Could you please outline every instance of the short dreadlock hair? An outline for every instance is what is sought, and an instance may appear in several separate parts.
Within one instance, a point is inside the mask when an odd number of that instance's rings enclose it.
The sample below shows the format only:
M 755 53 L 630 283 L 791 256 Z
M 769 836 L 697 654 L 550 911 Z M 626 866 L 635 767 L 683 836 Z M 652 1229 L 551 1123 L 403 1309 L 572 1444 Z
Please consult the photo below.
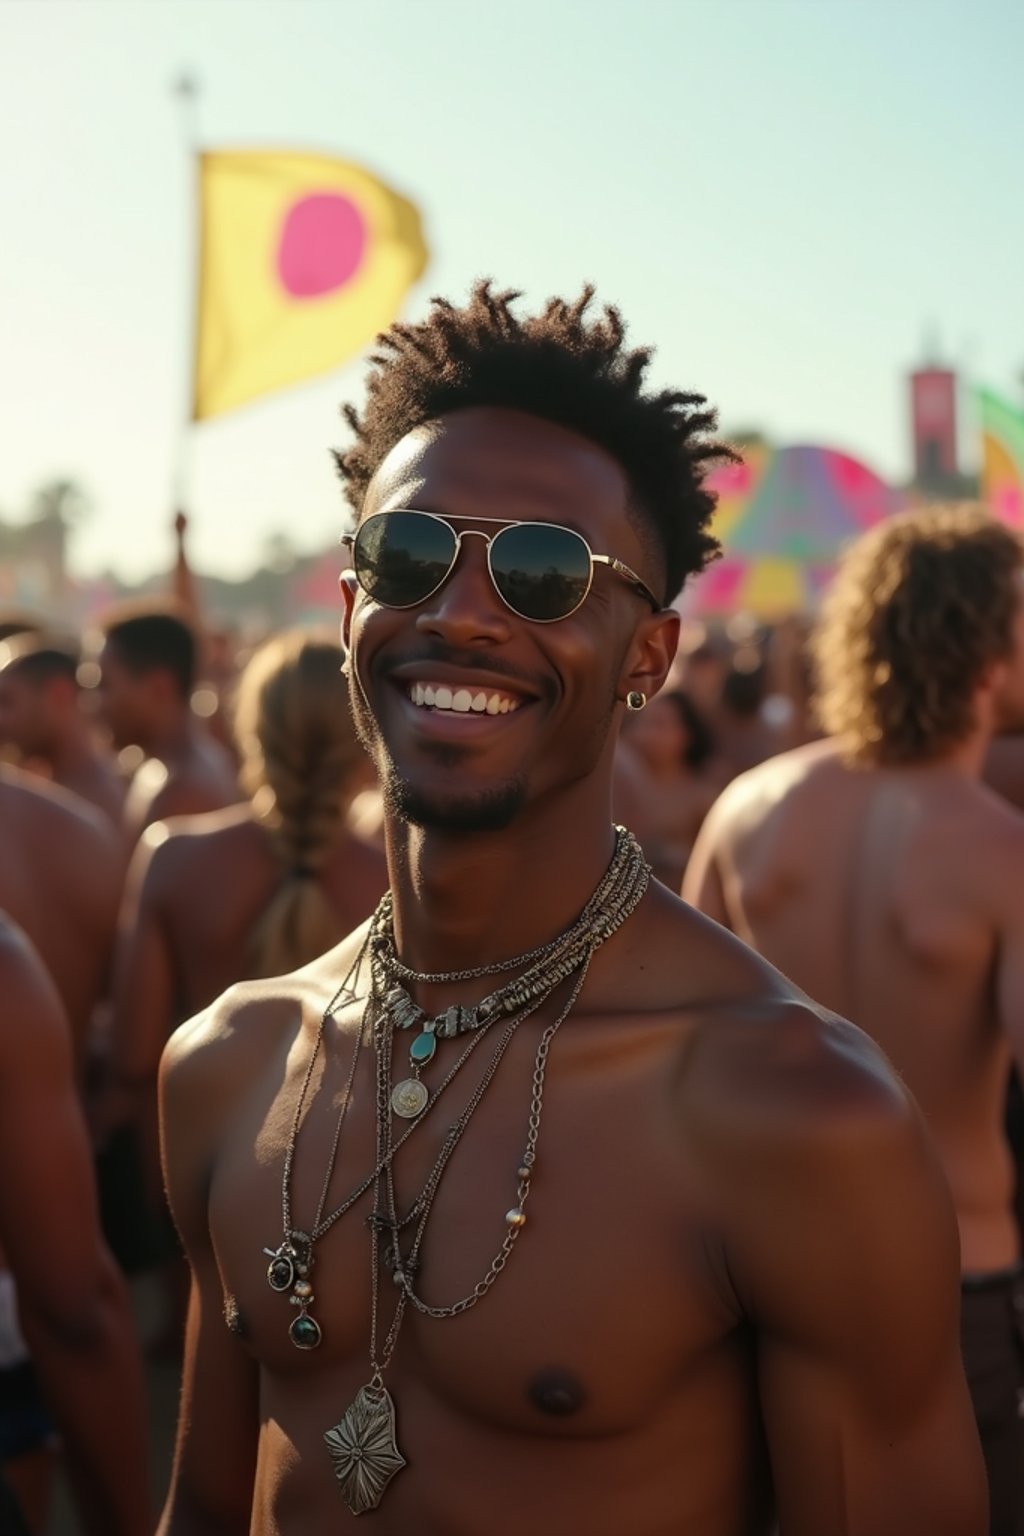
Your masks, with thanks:
M 553 297 L 540 314 L 520 320 L 512 312 L 518 291 L 494 292 L 490 281 L 479 281 L 464 309 L 435 296 L 428 319 L 418 324 L 397 323 L 378 337 L 378 350 L 371 356 L 365 408 L 361 414 L 349 405 L 343 411 L 357 442 L 334 456 L 349 500 L 358 515 L 373 474 L 397 442 L 421 425 L 465 408 L 488 407 L 518 410 L 578 433 L 608 452 L 622 466 L 631 488 L 633 505 L 655 537 L 665 567 L 665 600 L 672 601 L 688 575 L 701 571 L 721 550 L 708 529 L 717 499 L 703 478 L 710 463 L 734 460 L 732 450 L 712 437 L 718 419 L 703 395 L 669 390 L 650 392 L 643 387 L 652 349 L 624 347 L 625 328 L 617 310 L 608 306 L 597 319 L 586 316 L 594 290 L 587 285 L 574 303 Z

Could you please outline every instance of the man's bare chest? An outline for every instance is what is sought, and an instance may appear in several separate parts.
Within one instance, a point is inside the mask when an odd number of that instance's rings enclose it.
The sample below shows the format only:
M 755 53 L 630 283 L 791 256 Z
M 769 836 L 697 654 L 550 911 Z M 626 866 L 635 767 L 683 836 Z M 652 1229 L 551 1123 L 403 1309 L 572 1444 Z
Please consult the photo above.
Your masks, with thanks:
M 313 1098 L 294 1145 L 288 1196 L 291 1228 L 319 1235 L 311 1250 L 308 1311 L 321 1333 L 315 1350 L 297 1349 L 290 1334 L 296 1302 L 267 1283 L 270 1254 L 285 1236 L 281 1186 L 291 1127 L 286 1094 L 265 1094 L 237 1118 L 213 1173 L 210 1201 L 211 1228 L 230 1315 L 270 1379 L 287 1392 L 328 1373 L 370 1378 L 374 1217 L 392 1204 L 401 1224 L 398 1256 L 390 1238 L 377 1241 L 377 1356 L 387 1345 L 402 1290 L 391 1271 L 411 1271 L 412 1287 L 394 1343 L 391 1373 L 411 1374 L 452 1409 L 511 1428 L 560 1427 L 563 1432 L 603 1433 L 634 1424 L 732 1327 L 705 1261 L 699 1176 L 688 1163 L 674 1124 L 666 1054 L 648 1032 L 625 1054 L 611 1037 L 596 1051 L 567 1036 L 547 1075 L 523 1222 L 510 1224 L 510 1213 L 520 1208 L 520 1170 L 536 1116 L 534 1040 L 514 1041 L 437 1176 L 439 1158 L 482 1077 L 480 1064 L 414 1124 L 396 1123 L 391 1142 L 403 1138 L 385 1169 L 377 1156 L 377 1090 L 372 1049 L 357 1062 L 331 1174 L 327 1177 L 347 1072 L 330 1070 Z

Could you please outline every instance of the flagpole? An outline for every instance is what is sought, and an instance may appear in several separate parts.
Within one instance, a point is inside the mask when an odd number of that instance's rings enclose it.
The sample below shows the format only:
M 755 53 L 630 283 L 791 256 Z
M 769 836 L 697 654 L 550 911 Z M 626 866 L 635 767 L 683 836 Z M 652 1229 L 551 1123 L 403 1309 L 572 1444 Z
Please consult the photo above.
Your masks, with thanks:
M 188 314 L 184 332 L 189 337 L 181 413 L 179 419 L 173 466 L 173 498 L 176 516 L 180 518 L 187 511 L 191 486 L 191 460 L 195 351 L 197 327 L 196 316 L 200 222 L 198 159 L 200 153 L 198 115 L 199 81 L 193 72 L 182 70 L 171 86 L 177 102 L 183 145 L 187 157 L 190 199 L 192 212 L 191 238 L 188 244 L 186 291 Z

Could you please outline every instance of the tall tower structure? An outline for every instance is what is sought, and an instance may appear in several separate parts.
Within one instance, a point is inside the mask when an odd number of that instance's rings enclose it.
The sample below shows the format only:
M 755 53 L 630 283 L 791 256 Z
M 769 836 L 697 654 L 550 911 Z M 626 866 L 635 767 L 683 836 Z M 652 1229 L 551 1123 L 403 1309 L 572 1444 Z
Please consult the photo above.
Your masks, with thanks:
M 936 365 L 928 365 L 915 370 L 910 376 L 910 398 L 914 456 L 914 483 L 923 492 L 942 495 L 956 488 L 960 481 L 957 453 L 956 377 L 952 370 Z

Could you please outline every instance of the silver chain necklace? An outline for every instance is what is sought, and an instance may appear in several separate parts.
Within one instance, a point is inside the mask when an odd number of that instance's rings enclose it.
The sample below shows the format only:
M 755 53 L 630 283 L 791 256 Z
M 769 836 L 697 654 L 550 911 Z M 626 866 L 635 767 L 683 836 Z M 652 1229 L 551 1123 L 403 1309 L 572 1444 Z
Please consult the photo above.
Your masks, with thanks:
M 451 1126 L 423 1188 L 407 1218 L 399 1217 L 394 1182 L 394 1156 L 409 1133 L 394 1141 L 391 1114 L 396 1112 L 391 1084 L 395 1024 L 386 1006 L 374 1031 L 377 1066 L 375 1203 L 371 1219 L 371 1281 L 370 1378 L 338 1422 L 323 1436 L 343 1496 L 354 1516 L 376 1508 L 393 1477 L 407 1464 L 397 1444 L 394 1403 L 383 1378 L 392 1359 L 408 1303 L 435 1320 L 457 1316 L 482 1300 L 504 1269 L 527 1218 L 524 1210 L 536 1165 L 546 1071 L 552 1042 L 582 992 L 594 951 L 632 914 L 648 887 L 650 872 L 638 844 L 624 829 L 617 828 L 616 878 L 609 890 L 607 875 L 599 887 L 606 900 L 570 972 L 556 965 L 551 983 L 541 994 L 533 990 L 521 1015 L 509 1021 L 490 1064 L 459 1119 Z M 467 1295 L 447 1306 L 429 1305 L 416 1291 L 413 1284 L 431 1211 L 446 1168 L 522 1020 L 543 1005 L 571 971 L 577 972 L 567 1001 L 542 1034 L 535 1054 L 525 1150 L 518 1166 L 516 1204 L 505 1214 L 506 1234 L 486 1273 Z M 388 1255 L 400 1297 L 389 1329 L 380 1349 L 378 1326 L 380 1242 L 389 1238 Z M 412 1218 L 417 1222 L 411 1248 L 403 1258 L 400 1246 L 401 1231 Z M 567 934 L 531 954 L 549 954 L 580 927 L 577 922 Z M 461 973 L 439 973 L 428 979 L 468 979 Z M 491 974 L 494 968 L 479 968 L 476 974 Z M 594 897 L 584 911 L 592 912 Z

